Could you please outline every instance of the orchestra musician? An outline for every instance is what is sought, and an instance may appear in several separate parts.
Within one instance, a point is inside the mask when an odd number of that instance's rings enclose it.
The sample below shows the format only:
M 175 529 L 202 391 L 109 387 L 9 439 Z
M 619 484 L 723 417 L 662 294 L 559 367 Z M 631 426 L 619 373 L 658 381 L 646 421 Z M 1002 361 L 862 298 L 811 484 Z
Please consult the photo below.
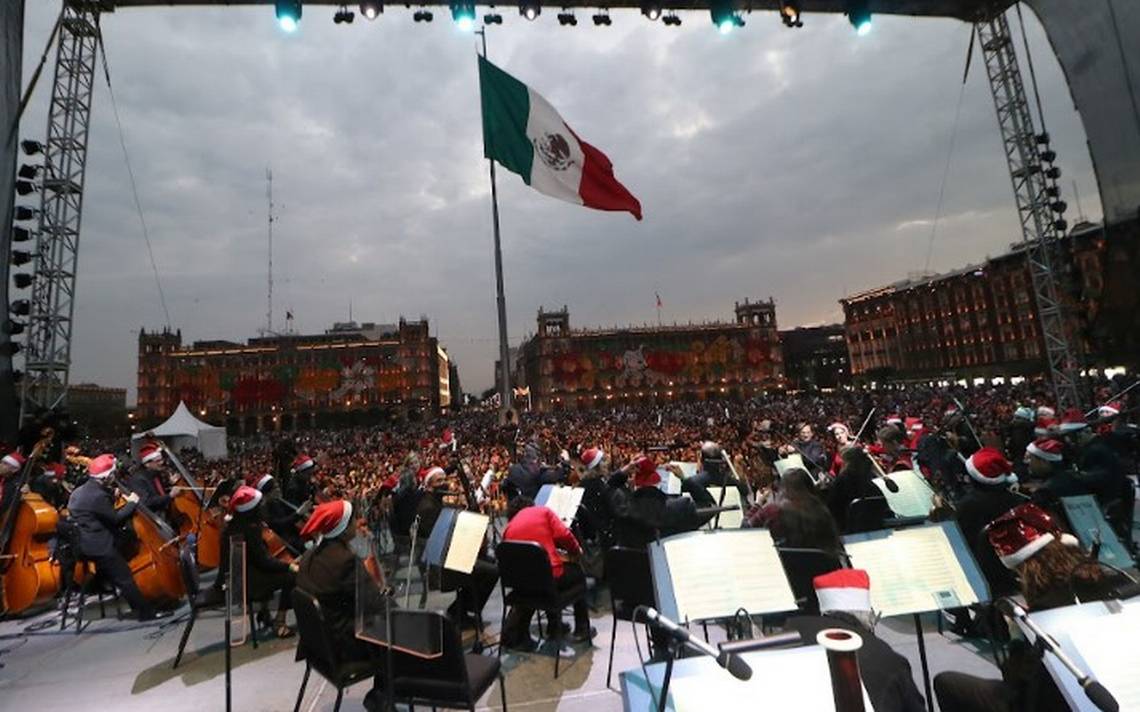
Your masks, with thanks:
M 128 563 L 115 547 L 116 533 L 134 514 L 140 496 L 133 492 L 125 496 L 126 504 L 116 511 L 113 492 L 117 464 L 113 455 L 104 454 L 91 459 L 88 465 L 88 479 L 71 494 L 68 503 L 69 517 L 78 530 L 80 550 L 84 557 L 94 563 L 97 574 L 102 576 L 116 587 L 140 620 L 151 620 L 159 615 L 143 596 L 133 579 Z
M 865 450 L 859 447 L 849 447 L 841 451 L 840 455 L 843 465 L 838 475 L 831 483 L 826 492 L 827 505 L 841 532 L 848 532 L 847 514 L 851 503 L 857 499 L 881 497 L 882 493 L 872 481 L 877 474 L 870 456 Z
M 888 425 L 881 428 L 876 432 L 876 443 L 870 446 L 869 452 L 876 460 L 883 472 L 890 472 L 898 470 L 908 470 L 913 468 L 911 457 L 904 444 L 904 435 L 901 429 L 901 421 L 898 426 L 888 421 Z
M 286 542 L 293 551 L 302 551 L 304 547 L 302 539 L 298 529 L 298 517 L 303 516 L 303 511 L 289 502 L 285 501 L 277 484 L 277 479 L 269 474 L 259 476 L 254 487 L 263 494 L 264 500 L 263 511 L 266 525 Z
M 610 508 L 613 513 L 615 535 L 620 546 L 644 549 L 649 543 L 660 537 L 698 529 L 714 517 L 716 512 L 702 515 L 698 513 L 694 500 L 686 497 L 670 497 L 658 487 L 661 480 L 656 464 L 651 457 L 641 456 L 613 476 L 611 480 L 613 487 L 609 497 Z M 665 465 L 677 478 L 682 476 L 681 470 L 675 465 Z M 632 486 L 632 491 L 624 486 L 627 482 Z
M 262 492 L 243 484 L 231 496 L 228 505 L 229 516 L 223 532 L 219 572 L 229 572 L 230 540 L 239 539 L 245 543 L 246 566 L 245 571 L 246 598 L 250 601 L 265 601 L 279 591 L 279 598 L 274 626 L 276 634 L 279 638 L 291 637 L 295 632 L 286 623 L 287 612 L 292 608 L 291 595 L 298 566 L 296 562 L 288 563 L 272 556 L 263 537 L 264 519 L 261 506 L 263 499 Z M 262 626 L 268 623 L 267 608 L 263 608 L 258 617 Z
M 165 469 L 164 457 L 161 448 L 153 443 L 146 443 L 140 448 L 139 455 L 140 466 L 132 468 L 127 484 L 131 491 L 139 495 L 142 506 L 167 519 L 172 498 L 168 491 L 173 482 Z
M 837 476 L 843 467 L 842 452 L 847 448 L 855 444 L 848 426 L 842 422 L 835 422 L 828 426 L 827 430 L 833 437 L 836 443 L 836 448 L 830 462 L 829 473 L 833 478 Z
M 315 461 L 306 454 L 301 453 L 293 460 L 289 473 L 289 477 L 282 488 L 282 496 L 289 502 L 299 507 L 304 507 L 309 503 L 315 503 L 317 488 L 314 480 L 316 472 Z
M 580 565 L 573 560 L 565 561 L 558 550 L 566 551 L 573 559 L 582 553 L 581 546 L 574 535 L 550 508 L 535 505 L 532 499 L 520 496 L 512 500 L 508 506 L 508 524 L 503 533 L 504 541 L 521 541 L 538 543 L 547 552 L 557 588 L 561 590 L 573 588 L 585 583 L 585 575 Z M 532 651 L 538 646 L 530 637 L 529 626 L 534 611 L 522 606 L 513 606 L 508 613 L 501 636 L 501 643 L 508 648 Z M 596 633 L 589 620 L 589 610 L 583 586 L 583 595 L 573 603 L 574 627 L 571 636 L 575 642 L 591 641 Z M 547 611 L 548 637 L 555 637 L 557 626 L 561 626 L 561 611 Z
M 1013 470 L 1013 466 L 997 449 L 987 447 L 979 450 L 965 460 L 965 468 L 970 478 L 970 485 L 966 494 L 957 503 L 955 516 L 965 541 L 971 548 L 982 572 L 986 578 L 995 598 L 1014 592 L 1016 584 L 1008 570 L 1000 564 L 992 548 L 984 538 L 983 532 L 988 524 L 1013 508 L 1025 503 L 1027 499 L 1013 488 L 1019 480 Z
M 699 465 L 697 473 L 691 477 L 682 480 L 682 492 L 688 492 L 699 507 L 715 507 L 720 505 L 707 490 L 707 486 L 717 487 L 736 486 L 739 492 L 741 504 L 747 502 L 749 493 L 747 486 L 732 475 L 723 449 L 715 442 L 707 441 L 702 444 L 699 459 Z
M 24 466 L 26 459 L 19 451 L 13 451 L 0 458 L 0 512 L 6 512 L 13 498 L 19 495 L 17 489 L 18 477 Z
M 812 426 L 804 421 L 797 426 L 796 437 L 791 443 L 780 448 L 782 457 L 798 452 L 810 473 L 817 474 L 828 469 L 827 457 L 823 447 L 815 438 Z
M 508 498 L 522 496 L 533 500 L 543 485 L 562 483 L 568 475 L 568 458 L 562 459 L 558 465 L 550 466 L 542 464 L 539 447 L 531 442 L 524 447 L 521 461 L 510 466 L 504 485 Z

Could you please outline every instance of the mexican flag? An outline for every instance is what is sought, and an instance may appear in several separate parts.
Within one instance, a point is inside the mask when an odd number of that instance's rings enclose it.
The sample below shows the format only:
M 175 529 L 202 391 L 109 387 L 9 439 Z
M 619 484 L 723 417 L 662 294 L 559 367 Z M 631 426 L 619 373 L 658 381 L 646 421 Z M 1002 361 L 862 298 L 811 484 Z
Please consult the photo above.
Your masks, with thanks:
M 599 210 L 628 211 L 641 221 L 641 203 L 614 177 L 612 164 L 602 152 L 579 138 L 567 125 L 555 109 L 540 95 L 484 58 L 479 56 L 479 68 L 485 157 L 497 161 L 505 168 L 520 175 L 528 185 L 546 195 Z

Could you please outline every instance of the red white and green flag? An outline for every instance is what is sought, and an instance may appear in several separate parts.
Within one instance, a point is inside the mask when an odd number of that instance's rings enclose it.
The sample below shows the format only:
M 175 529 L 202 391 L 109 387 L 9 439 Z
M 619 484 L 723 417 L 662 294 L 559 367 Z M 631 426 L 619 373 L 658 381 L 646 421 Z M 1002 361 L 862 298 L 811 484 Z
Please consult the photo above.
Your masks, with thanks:
M 614 177 L 612 164 L 602 152 L 579 138 L 550 104 L 540 94 L 480 56 L 479 67 L 485 157 L 498 162 L 505 168 L 520 175 L 527 185 L 551 197 L 601 210 L 630 212 L 640 221 L 642 217 L 640 202 Z

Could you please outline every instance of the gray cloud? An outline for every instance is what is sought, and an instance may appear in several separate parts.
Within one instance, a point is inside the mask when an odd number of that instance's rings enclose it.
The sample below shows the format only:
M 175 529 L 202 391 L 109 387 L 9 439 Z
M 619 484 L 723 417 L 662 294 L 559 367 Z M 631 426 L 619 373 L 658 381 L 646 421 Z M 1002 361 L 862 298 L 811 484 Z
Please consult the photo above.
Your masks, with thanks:
M 678 30 L 647 22 L 633 13 L 615 12 L 612 28 L 560 28 L 550 12 L 530 24 L 511 14 L 490 35 L 491 59 L 547 97 L 582 136 L 610 155 L 620 179 L 644 202 L 645 221 L 555 202 L 528 189 L 517 176 L 499 172 L 510 332 L 515 338 L 532 330 L 536 307 L 569 304 L 576 325 L 639 323 L 655 319 L 653 292 L 661 292 L 667 321 L 726 318 L 736 298 L 776 296 L 783 326 L 838 320 L 840 296 L 899 278 L 924 265 L 961 79 L 969 28 L 955 21 L 880 18 L 872 35 L 858 39 L 842 17 L 809 16 L 802 31 L 786 32 L 773 14 L 752 15 L 745 30 L 722 38 L 702 14 L 690 14 Z M 105 16 L 103 23 L 114 88 L 172 320 L 187 338 L 244 339 L 265 322 L 265 168 L 272 165 L 279 220 L 275 228 L 275 315 L 293 310 L 302 329 L 314 332 L 347 315 L 383 321 L 425 313 L 459 364 L 466 388 L 489 387 L 496 346 L 488 179 L 481 144 L 474 38 L 459 34 L 442 11 L 431 25 L 413 25 L 408 11 L 393 7 L 376 23 L 333 26 L 329 9 L 311 7 L 297 36 L 281 36 L 267 8 L 127 10 Z M 160 327 L 164 320 L 133 205 L 107 90 L 97 88 L 84 220 L 73 378 L 133 387 L 136 329 Z M 932 267 L 944 270 L 1000 252 L 1019 236 L 989 92 L 977 60 L 965 91 Z M 1081 125 L 1039 28 L 1030 32 L 1049 123 L 1066 175 L 1077 178 L 1087 214 L 1101 213 Z M 41 51 L 58 7 L 34 2 L 27 8 L 26 77 Z M 43 81 L 23 127 L 25 137 L 42 133 L 49 83 Z

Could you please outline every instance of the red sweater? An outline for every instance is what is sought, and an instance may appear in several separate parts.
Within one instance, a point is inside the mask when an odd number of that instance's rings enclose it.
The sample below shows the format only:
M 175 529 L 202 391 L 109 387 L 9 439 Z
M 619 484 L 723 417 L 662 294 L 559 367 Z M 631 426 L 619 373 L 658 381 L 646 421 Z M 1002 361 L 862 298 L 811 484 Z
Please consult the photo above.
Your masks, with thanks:
M 559 578 L 563 573 L 563 562 L 556 549 L 560 548 L 572 554 L 581 553 L 581 548 L 573 533 L 563 524 L 552 510 L 546 507 L 537 505 L 520 510 L 510 522 L 502 535 L 505 541 L 528 541 L 540 544 L 547 552 L 554 577 Z

